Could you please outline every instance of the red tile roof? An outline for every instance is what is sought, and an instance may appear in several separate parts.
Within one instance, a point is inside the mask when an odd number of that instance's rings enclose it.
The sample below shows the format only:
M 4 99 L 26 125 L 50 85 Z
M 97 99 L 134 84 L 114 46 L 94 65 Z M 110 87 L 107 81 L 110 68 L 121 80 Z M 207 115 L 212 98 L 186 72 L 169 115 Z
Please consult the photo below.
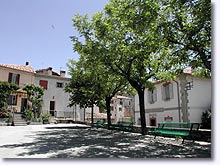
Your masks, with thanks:
M 9 64 L 0 64 L 0 66 L 8 68 L 10 68 L 14 69 L 28 72 L 35 73 L 34 69 L 29 65 L 23 65 Z

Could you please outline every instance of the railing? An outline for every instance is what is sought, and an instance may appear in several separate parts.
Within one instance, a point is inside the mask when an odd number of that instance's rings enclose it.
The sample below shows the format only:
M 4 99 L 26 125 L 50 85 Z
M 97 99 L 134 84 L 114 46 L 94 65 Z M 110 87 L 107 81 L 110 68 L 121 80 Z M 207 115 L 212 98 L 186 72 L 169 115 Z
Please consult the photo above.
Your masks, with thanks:
M 74 119 L 74 120 L 79 118 L 79 115 L 76 113 L 72 111 L 55 111 L 54 113 L 54 117 L 57 118 L 69 118 Z

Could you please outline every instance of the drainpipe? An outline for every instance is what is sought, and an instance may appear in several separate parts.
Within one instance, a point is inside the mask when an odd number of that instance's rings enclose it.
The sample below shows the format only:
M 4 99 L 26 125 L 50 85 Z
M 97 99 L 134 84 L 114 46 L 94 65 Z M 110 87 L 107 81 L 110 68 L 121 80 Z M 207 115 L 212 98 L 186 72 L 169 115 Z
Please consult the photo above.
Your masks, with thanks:
M 75 118 L 75 123 L 76 121 L 76 113 L 77 115 L 76 108 L 76 103 L 75 105 L 75 116 L 74 114 Z
M 85 112 L 85 104 L 84 106 L 84 114 L 83 119 L 84 117 L 84 123 L 85 121 L 85 115 L 86 117 Z
M 178 81 L 174 80 L 175 83 L 176 81 L 177 87 L 177 91 L 178 105 L 178 112 L 179 122 L 181 122 L 181 118 L 180 109 L 180 102 L 179 89 L 179 85 Z

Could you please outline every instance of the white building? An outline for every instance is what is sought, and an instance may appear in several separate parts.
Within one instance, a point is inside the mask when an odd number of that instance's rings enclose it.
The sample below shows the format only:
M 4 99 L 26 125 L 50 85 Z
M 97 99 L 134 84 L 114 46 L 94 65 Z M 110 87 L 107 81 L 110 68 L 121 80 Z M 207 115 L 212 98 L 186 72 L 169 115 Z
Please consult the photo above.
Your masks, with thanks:
M 73 114 L 74 108 L 72 107 L 68 107 L 69 101 L 69 94 L 64 92 L 65 85 L 69 82 L 69 78 L 65 78 L 65 71 L 60 71 L 60 74 L 57 73 L 53 71 L 51 67 L 49 67 L 45 69 L 41 69 L 36 71 L 35 80 L 35 84 L 38 85 L 42 86 L 45 90 L 44 92 L 43 99 L 42 112 L 49 112 L 52 116 L 56 117 L 60 117 L 73 118 L 76 113 L 74 112 Z
M 113 123 L 117 123 L 119 121 L 129 121 L 133 120 L 134 112 L 132 107 L 133 107 L 132 105 L 133 101 L 132 103 L 132 98 L 123 96 L 115 96 L 117 97 L 113 97 L 111 101 L 111 119 Z
M 49 67 L 45 69 L 41 69 L 36 71 L 35 80 L 35 84 L 41 86 L 45 89 L 44 93 L 43 100 L 42 112 L 49 112 L 53 117 L 57 118 L 70 119 L 70 118 L 74 120 L 75 121 L 85 121 L 91 112 L 91 108 L 85 108 L 85 110 L 78 105 L 72 106 L 74 107 L 69 107 L 69 101 L 70 95 L 64 91 L 65 86 L 69 83 L 70 79 L 70 78 L 65 77 L 65 71 L 60 70 L 60 74 L 59 74 L 53 71 L 51 67 Z M 95 106 L 94 107 L 94 113 L 99 113 L 99 107 Z
M 155 82 L 155 89 L 151 90 L 145 89 L 145 108 L 146 126 L 156 126 L 160 122 L 166 121 L 181 122 L 196 122 L 201 123 L 201 119 L 202 113 L 210 108 L 211 104 L 211 79 L 194 77 L 190 74 L 185 74 L 185 73 L 180 76 L 174 81 L 162 82 Z M 140 120 L 139 101 L 138 94 L 135 97 L 135 120 L 136 124 L 140 125 Z

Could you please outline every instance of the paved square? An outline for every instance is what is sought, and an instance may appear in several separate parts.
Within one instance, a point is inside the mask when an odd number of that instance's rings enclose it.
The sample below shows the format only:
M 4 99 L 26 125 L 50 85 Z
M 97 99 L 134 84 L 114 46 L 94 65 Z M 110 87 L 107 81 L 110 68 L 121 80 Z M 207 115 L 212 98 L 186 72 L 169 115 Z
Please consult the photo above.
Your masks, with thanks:
M 211 158 L 211 143 L 203 142 L 194 142 L 186 140 L 182 145 L 181 140 L 177 141 L 173 138 L 169 138 L 157 137 L 155 140 L 153 136 L 145 135 L 145 136 L 135 133 L 125 133 L 118 131 L 112 131 L 105 129 L 87 128 L 83 125 L 73 124 L 59 124 L 55 125 L 38 125 L 18 126 L 14 127 L 10 126 L 1 126 L 0 143 L 0 157 L 3 158 Z

